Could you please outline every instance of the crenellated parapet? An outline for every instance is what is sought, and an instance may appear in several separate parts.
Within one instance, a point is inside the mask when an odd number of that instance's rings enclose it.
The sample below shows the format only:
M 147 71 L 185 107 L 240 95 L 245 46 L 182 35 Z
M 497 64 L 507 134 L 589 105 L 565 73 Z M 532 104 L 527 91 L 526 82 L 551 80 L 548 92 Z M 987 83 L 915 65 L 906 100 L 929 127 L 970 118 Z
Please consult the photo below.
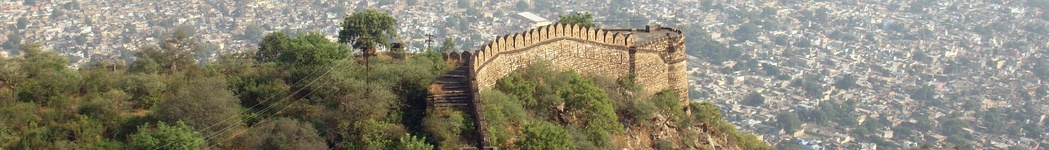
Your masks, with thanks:
M 449 61 L 469 65 L 470 71 L 470 79 L 480 92 L 494 88 L 495 81 L 537 60 L 549 60 L 556 69 L 575 70 L 584 75 L 618 77 L 633 74 L 637 76 L 636 82 L 648 92 L 656 92 L 666 89 L 676 90 L 684 101 L 687 96 L 687 84 L 685 70 L 684 36 L 682 30 L 654 25 L 639 29 L 610 29 L 590 28 L 567 24 L 552 24 L 509 35 L 499 36 L 472 52 L 452 53 L 446 54 L 445 58 Z

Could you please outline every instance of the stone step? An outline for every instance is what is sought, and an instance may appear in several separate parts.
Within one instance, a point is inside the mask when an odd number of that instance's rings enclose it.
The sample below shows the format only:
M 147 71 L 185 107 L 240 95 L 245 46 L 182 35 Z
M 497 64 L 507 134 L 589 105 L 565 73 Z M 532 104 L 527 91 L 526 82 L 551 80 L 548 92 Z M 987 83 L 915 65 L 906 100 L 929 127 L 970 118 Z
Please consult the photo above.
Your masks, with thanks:
M 440 84 L 465 84 L 468 82 L 461 78 L 442 78 L 437 80 L 433 83 Z
M 436 98 L 443 97 L 466 97 L 470 95 L 469 93 L 463 92 L 448 92 L 444 93 L 437 95 L 433 96 Z
M 467 78 L 467 75 L 465 74 L 447 74 L 442 77 L 443 78 L 455 78 L 459 79 L 463 78 Z
M 438 104 L 434 104 L 435 107 L 462 107 L 469 106 L 469 103 L 442 103 Z
M 430 98 L 431 101 L 436 102 L 472 102 L 472 100 L 467 96 L 452 96 L 448 97 L 438 97 Z
M 442 89 L 445 90 L 469 90 L 470 88 L 471 87 L 464 85 L 466 84 L 448 84 L 446 85 L 442 85 Z
M 468 94 L 471 92 L 468 90 L 464 89 L 461 89 L 457 90 L 450 90 L 442 91 L 441 93 L 437 93 L 434 95 L 447 95 L 464 94 Z

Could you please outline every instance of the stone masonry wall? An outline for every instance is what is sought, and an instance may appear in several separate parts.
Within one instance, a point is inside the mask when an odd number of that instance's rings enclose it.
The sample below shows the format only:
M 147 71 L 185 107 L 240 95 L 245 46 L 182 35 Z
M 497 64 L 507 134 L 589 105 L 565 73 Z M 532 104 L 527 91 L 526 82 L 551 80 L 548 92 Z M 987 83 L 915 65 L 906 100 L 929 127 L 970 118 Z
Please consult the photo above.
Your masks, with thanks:
M 555 24 L 537 28 L 521 33 L 499 37 L 477 51 L 451 54 L 445 57 L 471 66 L 470 78 L 479 92 L 492 89 L 497 80 L 538 60 L 549 60 L 554 68 L 564 70 L 574 70 L 585 76 L 605 76 L 617 78 L 633 73 L 637 75 L 636 81 L 647 92 L 655 93 L 665 89 L 672 89 L 678 92 L 683 103 L 687 105 L 687 77 L 685 71 L 684 37 L 679 29 L 651 27 L 644 29 L 595 29 L 563 24 Z M 657 32 L 666 35 L 656 35 Z

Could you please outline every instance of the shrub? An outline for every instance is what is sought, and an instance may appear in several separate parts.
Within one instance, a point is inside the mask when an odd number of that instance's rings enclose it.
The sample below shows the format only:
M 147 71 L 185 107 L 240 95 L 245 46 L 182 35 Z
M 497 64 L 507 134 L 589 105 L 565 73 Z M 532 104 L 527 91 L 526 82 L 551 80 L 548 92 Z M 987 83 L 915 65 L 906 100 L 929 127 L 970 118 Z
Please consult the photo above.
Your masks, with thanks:
M 571 137 L 566 130 L 553 124 L 545 122 L 537 122 L 525 125 L 522 131 L 524 135 L 521 140 L 521 144 L 524 149 L 537 150 L 566 150 L 573 147 L 570 141 Z
M 172 125 L 168 125 L 162 122 L 158 123 L 155 128 L 150 127 L 148 124 L 140 126 L 138 133 L 131 135 L 130 139 L 131 146 L 137 149 L 180 149 L 184 150 L 189 149 L 202 149 L 205 142 L 204 137 L 199 133 L 194 131 L 194 128 L 187 125 L 183 122 L 179 121 Z

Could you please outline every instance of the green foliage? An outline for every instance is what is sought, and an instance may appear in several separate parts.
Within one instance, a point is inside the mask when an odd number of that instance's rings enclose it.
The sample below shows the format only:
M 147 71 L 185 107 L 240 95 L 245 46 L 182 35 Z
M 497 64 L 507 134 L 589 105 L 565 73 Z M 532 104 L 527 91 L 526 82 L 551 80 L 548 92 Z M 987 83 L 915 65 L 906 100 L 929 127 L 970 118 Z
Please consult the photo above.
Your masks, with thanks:
M 259 47 L 254 56 L 255 60 L 259 62 L 274 62 L 278 60 L 281 54 L 285 49 L 284 44 L 288 42 L 290 38 L 285 33 L 281 32 L 274 32 L 264 36 L 259 43 Z
M 805 90 L 805 95 L 809 97 L 810 98 L 819 99 L 823 97 L 824 87 L 814 79 L 807 79 L 802 82 Z
M 654 149 L 659 150 L 674 150 L 673 143 L 669 142 L 671 141 L 664 140 L 660 140 L 656 142 L 654 146 Z
M 566 150 L 573 147 L 570 141 L 571 137 L 566 130 L 556 125 L 544 122 L 536 122 L 525 125 L 522 130 L 523 136 L 520 144 L 524 149 L 537 150 Z
M 434 146 L 427 143 L 425 137 L 419 137 L 411 135 L 406 133 L 403 137 L 402 135 L 398 140 L 397 145 L 392 149 L 407 150 L 433 150 Z
M 127 92 L 131 95 L 131 100 L 136 103 L 137 108 L 151 108 L 157 105 L 161 101 L 162 95 L 168 88 L 168 86 L 160 76 L 155 74 L 135 74 L 127 77 L 127 79 L 123 80 L 123 90 Z
M 26 28 L 29 24 L 28 19 L 24 17 L 23 17 L 16 19 L 16 27 L 19 29 L 26 29 Z
M 339 146 L 349 149 L 386 149 L 393 148 L 395 143 L 394 140 L 398 140 L 396 136 L 405 134 L 405 132 L 401 126 L 392 124 L 388 122 L 369 119 L 364 121 L 349 123 L 351 122 L 342 122 L 339 126 L 343 132 L 339 134 L 344 137 L 350 137 L 351 139 L 344 140 Z
M 161 122 L 157 124 L 155 128 L 148 125 L 148 124 L 140 126 L 138 132 L 131 136 L 129 140 L 131 144 L 131 146 L 137 149 L 166 149 L 177 150 L 202 149 L 205 142 L 204 137 L 199 133 L 195 132 L 193 127 L 191 127 L 180 121 L 172 125 Z
M 532 80 L 526 79 L 520 74 L 512 73 L 505 77 L 497 80 L 497 90 L 509 92 L 507 94 L 515 95 L 517 99 L 521 101 L 525 106 L 537 106 L 539 102 L 535 98 L 537 83 Z
M 521 101 L 521 105 L 531 111 L 536 117 L 550 120 L 554 119 L 555 114 L 558 110 L 553 106 L 559 106 L 566 102 L 562 90 L 569 87 L 571 84 L 568 80 L 575 78 L 582 78 L 577 75 L 573 75 L 566 73 L 553 70 L 550 66 L 550 62 L 544 61 L 541 61 L 530 64 L 523 74 L 513 73 L 496 82 L 496 88 L 512 96 Z
M 474 129 L 473 120 L 468 118 L 468 116 L 462 112 L 458 111 L 441 111 L 439 112 L 433 112 L 423 119 L 423 123 L 426 128 L 425 129 L 431 136 L 440 149 L 454 149 L 462 146 L 466 146 L 467 144 L 463 138 L 469 136 L 473 129 Z
M 559 23 L 566 24 L 574 24 L 583 27 L 588 28 L 592 28 L 596 25 L 592 22 L 593 15 L 588 12 L 581 13 L 577 12 L 574 12 L 568 15 L 559 15 L 560 19 Z
M 81 75 L 69 69 L 65 66 L 68 61 L 65 57 L 59 56 L 57 52 L 51 51 L 44 51 L 40 49 L 41 45 L 37 44 L 30 44 L 22 47 L 25 59 L 19 68 L 25 75 L 25 77 L 33 80 L 20 81 L 15 87 L 18 91 L 18 99 L 24 101 L 33 101 L 41 104 L 54 105 L 63 105 L 64 96 L 79 91 Z
M 747 41 L 758 42 L 757 39 L 760 29 L 756 25 L 749 23 L 741 25 L 736 31 L 735 29 L 732 34 L 734 35 L 737 42 Z
M 708 102 L 704 102 L 702 103 L 693 103 L 688 106 L 692 112 L 691 118 L 698 123 L 711 124 L 716 124 L 723 120 L 723 118 L 719 111 L 718 107 Z
M 279 47 L 275 50 L 280 51 L 278 59 L 281 63 L 297 67 L 305 67 L 331 64 L 348 56 L 348 48 L 340 44 L 329 41 L 325 36 L 315 32 L 309 32 L 309 33 L 293 38 L 287 39 L 287 41 L 281 41 Z M 260 52 L 263 50 L 260 46 Z M 266 50 L 270 52 L 274 50 Z
M 530 5 L 529 6 L 528 2 L 521 0 L 522 1 L 517 1 L 516 5 L 515 5 L 517 9 L 523 11 L 528 10 Z
M 926 86 L 922 87 L 916 88 L 910 91 L 910 97 L 911 99 L 922 100 L 933 100 L 936 94 L 935 87 L 931 86 Z
M 444 53 L 445 52 L 450 52 L 453 50 L 455 50 L 455 45 L 454 41 L 450 38 L 446 38 L 442 44 L 438 52 Z
M 764 104 L 765 100 L 764 96 L 757 92 L 751 92 L 744 97 L 743 101 L 742 101 L 744 105 L 753 106 L 759 106 Z
M 471 5 L 469 0 L 458 0 L 457 2 L 457 6 L 460 8 L 465 9 L 470 7 L 470 5 Z
M 385 13 L 374 9 L 367 9 L 367 10 L 354 13 L 345 17 L 342 23 L 342 28 L 339 32 L 338 43 L 352 43 L 354 49 L 366 49 L 375 48 L 378 46 L 388 46 L 388 40 L 390 40 L 397 36 L 394 27 L 399 23 L 396 19 Z
M 220 77 L 196 77 L 187 79 L 186 83 L 175 83 L 171 90 L 172 95 L 164 97 L 161 103 L 154 109 L 155 117 L 162 121 L 172 123 L 181 121 L 188 125 L 201 130 L 206 135 L 218 137 L 210 140 L 217 140 L 226 139 L 229 135 L 230 129 L 241 126 L 238 116 L 241 107 L 232 93 L 227 90 L 227 85 L 224 79 Z
M 529 120 L 527 114 L 522 106 L 519 102 L 519 99 L 515 99 L 511 96 L 498 90 L 481 92 L 480 98 L 484 107 L 483 112 L 488 125 L 488 129 L 489 139 L 493 144 L 503 147 L 507 147 L 511 143 L 510 139 L 514 138 L 514 134 L 509 131 L 507 127 L 512 126 L 520 125 Z
M 192 48 L 198 45 L 190 28 L 178 28 L 169 36 L 165 37 L 155 46 L 143 46 L 135 55 L 140 59 L 131 64 L 131 72 L 154 73 L 160 72 L 165 73 L 172 73 L 187 70 L 187 68 L 196 68 L 194 57 L 197 52 Z
M 800 129 L 802 123 L 800 119 L 796 113 L 792 112 L 784 112 L 776 115 L 777 125 L 779 127 L 789 134 L 791 134 L 795 132 Z
M 272 120 L 263 122 L 253 127 L 248 131 L 238 136 L 234 143 L 243 145 L 243 148 L 250 149 L 285 149 L 289 150 L 298 149 L 328 149 L 327 145 L 323 139 L 319 136 L 317 131 L 311 124 L 287 118 L 277 118 Z
M 611 134 L 623 133 L 623 126 L 617 122 L 618 118 L 614 111 L 612 101 L 603 90 L 597 87 L 591 79 L 583 78 L 573 72 L 568 72 L 570 78 L 568 83 L 572 86 L 559 90 L 559 92 L 565 100 L 566 106 L 565 110 L 568 114 L 579 117 L 584 124 L 586 132 L 589 136 L 591 141 L 597 143 L 597 145 L 602 146 L 609 144 Z
M 845 90 L 854 88 L 856 85 L 857 77 L 854 75 L 848 74 L 844 76 L 843 77 L 843 78 L 835 83 L 835 87 L 839 89 L 845 89 Z

